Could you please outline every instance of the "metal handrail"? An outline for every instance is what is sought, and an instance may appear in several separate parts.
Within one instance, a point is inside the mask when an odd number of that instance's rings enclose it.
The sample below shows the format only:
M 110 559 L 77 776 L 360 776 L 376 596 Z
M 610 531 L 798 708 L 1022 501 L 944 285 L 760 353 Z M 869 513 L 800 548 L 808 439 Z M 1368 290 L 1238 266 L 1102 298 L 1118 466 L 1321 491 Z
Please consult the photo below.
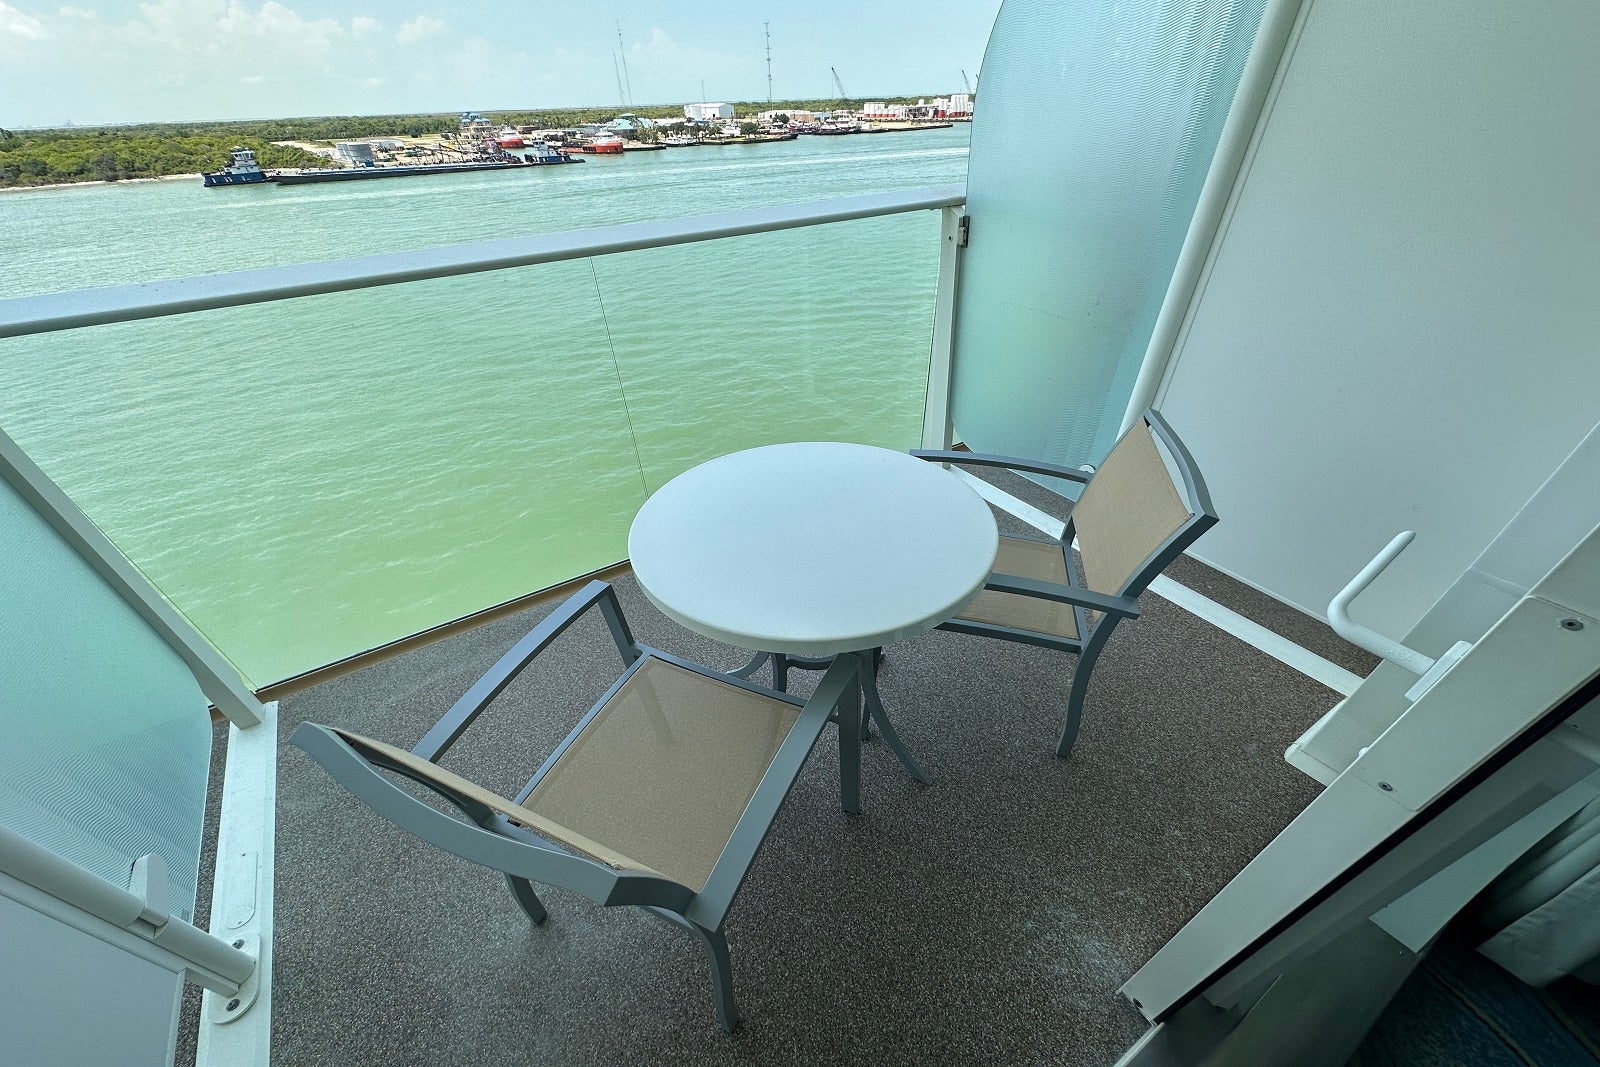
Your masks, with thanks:
M 91 933 L 93 924 L 76 913 L 102 920 L 152 943 L 184 962 L 193 980 L 209 988 L 234 994 L 256 969 L 256 959 L 219 938 L 176 917 L 161 913 L 153 913 L 147 901 L 129 890 L 110 883 L 10 829 L 0 826 L 0 872 L 76 909 L 71 923 Z
M 1349 604 L 1414 540 L 1415 531 L 1403 531 L 1395 536 L 1331 601 L 1327 610 L 1327 618 L 1335 632 L 1352 643 L 1419 676 L 1425 675 L 1434 665 L 1435 660 L 1351 619 L 1348 613 Z
M 20 336 L 512 268 L 916 211 L 958 206 L 965 202 L 965 186 L 955 184 L 617 225 L 400 252 L 264 268 L 172 280 L 76 290 L 0 300 L 0 338 Z

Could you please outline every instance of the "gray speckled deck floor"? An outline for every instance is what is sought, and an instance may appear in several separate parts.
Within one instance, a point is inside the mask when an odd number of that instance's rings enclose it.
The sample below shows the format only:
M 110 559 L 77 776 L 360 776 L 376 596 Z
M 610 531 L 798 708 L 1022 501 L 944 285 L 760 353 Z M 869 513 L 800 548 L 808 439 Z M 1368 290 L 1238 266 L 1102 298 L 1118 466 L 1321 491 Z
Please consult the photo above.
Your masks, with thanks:
M 273 1059 L 282 1064 L 487 1064 L 916 1062 L 1110 1064 L 1145 1028 L 1115 989 L 1315 795 L 1316 785 L 1282 762 L 1281 750 L 1334 703 L 1337 695 L 1163 601 L 1149 597 L 1146 617 L 1116 635 L 1097 670 L 1083 734 L 1070 762 L 1051 753 L 1072 658 L 1031 648 L 936 632 L 889 650 L 882 693 L 904 736 L 937 780 L 930 788 L 911 782 L 880 742 L 864 753 L 864 816 L 840 815 L 832 730 L 825 733 L 727 921 L 743 1027 L 730 1037 L 715 1027 L 701 950 L 687 935 L 636 909 L 602 909 L 563 891 L 546 891 L 550 920 L 531 929 L 497 876 L 439 852 L 372 818 L 297 750 L 284 746 L 280 764 Z M 343 725 L 408 747 L 548 606 L 326 684 L 282 702 L 283 738 L 303 719 Z M 512 686 L 445 762 L 500 790 L 516 789 L 615 673 L 614 654 L 597 620 L 587 621 Z M 624 579 L 617 586 L 640 640 L 714 664 L 732 665 L 743 657 L 670 624 Z

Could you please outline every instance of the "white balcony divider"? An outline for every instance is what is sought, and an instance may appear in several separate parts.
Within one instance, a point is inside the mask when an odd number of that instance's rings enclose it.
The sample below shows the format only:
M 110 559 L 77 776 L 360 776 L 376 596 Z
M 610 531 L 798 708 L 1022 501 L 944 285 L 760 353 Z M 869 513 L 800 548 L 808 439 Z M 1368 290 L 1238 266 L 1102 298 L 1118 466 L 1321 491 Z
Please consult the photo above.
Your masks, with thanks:
M 1115 5 L 1076 0 L 1004 0 L 985 53 L 983 94 L 975 112 L 969 163 L 971 233 L 955 339 L 955 426 L 962 439 L 979 451 L 1026 456 L 1071 466 L 1101 463 L 1115 439 L 1217 145 L 1258 22 L 1263 0 L 1150 0 Z
M 0 679 L 0 723 L 7 741 L 0 749 L 0 906 L 12 963 L 0 984 L 0 1045 L 27 1062 L 158 1062 L 170 1053 L 171 1029 L 183 978 L 222 994 L 235 1019 L 250 1011 L 260 961 L 268 958 L 270 925 L 219 938 L 193 925 L 212 739 L 208 695 L 237 715 L 236 735 L 251 739 L 242 749 L 265 753 L 267 782 L 277 738 L 270 716 L 221 659 L 4 435 L 0 434 Z M 108 999 L 101 1026 L 80 1025 L 85 996 Z M 271 850 L 271 811 L 250 825 L 256 851 Z M 246 1032 L 269 1025 L 263 1012 Z
M 186 664 L 204 694 L 221 713 L 240 727 L 252 727 L 260 721 L 261 704 L 226 659 L 201 636 L 80 509 L 23 451 L 4 431 L 0 429 L 0 482 L 9 483 L 19 497 L 63 539 Z
M 114 888 L 127 888 L 134 862 L 147 855 L 159 856 L 170 876 L 167 908 L 180 919 L 193 917 L 212 736 L 205 697 L 190 676 L 188 665 L 168 647 L 175 637 L 147 626 L 6 479 L 0 479 L 0 542 L 6 547 L 0 567 L 0 730 L 0 826 L 49 850 Z

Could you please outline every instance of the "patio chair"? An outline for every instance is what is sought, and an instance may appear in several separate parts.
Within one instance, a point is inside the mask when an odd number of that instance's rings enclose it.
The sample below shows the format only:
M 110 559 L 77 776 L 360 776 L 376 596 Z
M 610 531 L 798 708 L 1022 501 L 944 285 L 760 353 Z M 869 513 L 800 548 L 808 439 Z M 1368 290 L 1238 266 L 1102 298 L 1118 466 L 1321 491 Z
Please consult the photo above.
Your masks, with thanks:
M 730 1032 L 738 1021 L 723 921 L 780 807 L 823 728 L 842 708 L 857 714 L 856 658 L 840 655 L 811 698 L 805 701 L 729 677 L 634 641 L 611 586 L 597 580 L 568 600 L 509 650 L 410 751 L 334 727 L 303 722 L 290 738 L 347 790 L 388 821 L 443 850 L 503 873 L 517 902 L 535 925 L 547 917 L 532 883 L 565 887 L 603 906 L 637 905 L 695 934 L 709 957 L 717 1022 Z M 438 761 L 508 683 L 588 609 L 599 605 L 626 669 L 512 800 L 439 767 Z M 382 772 L 391 772 L 430 790 L 464 814 L 465 821 L 424 801 Z
M 914 450 L 913 455 L 935 462 L 1000 468 L 1067 479 L 1085 485 L 1059 539 L 1002 536 L 994 571 L 982 592 L 942 629 L 1047 647 L 1079 655 L 1056 753 L 1067 758 L 1079 732 L 1086 693 L 1095 662 L 1120 621 L 1139 617 L 1137 598 L 1163 569 L 1217 521 L 1208 491 L 1191 455 L 1158 412 L 1148 409 L 1120 439 L 1094 474 L 1042 462 L 961 451 Z M 1075 539 L 1082 573 L 1071 562 Z

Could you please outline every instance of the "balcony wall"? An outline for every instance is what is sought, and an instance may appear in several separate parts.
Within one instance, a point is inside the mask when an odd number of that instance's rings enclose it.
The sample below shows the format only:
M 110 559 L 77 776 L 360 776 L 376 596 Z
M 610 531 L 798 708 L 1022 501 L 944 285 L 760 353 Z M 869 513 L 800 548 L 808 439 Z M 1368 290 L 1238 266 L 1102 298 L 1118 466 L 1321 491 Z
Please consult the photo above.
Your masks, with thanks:
M 1158 402 L 1202 463 L 1224 521 L 1196 549 L 1196 555 L 1314 614 L 1399 529 L 1416 529 L 1417 542 L 1360 600 L 1361 620 L 1400 637 L 1414 625 L 1597 422 L 1600 322 L 1592 312 L 1594 280 L 1600 277 L 1600 211 L 1592 190 L 1600 159 L 1580 102 L 1600 99 L 1600 74 L 1587 44 L 1600 35 L 1600 11 L 1582 0 L 1480 10 L 1468 19 L 1451 3 L 1386 4 L 1369 0 L 1319 0 L 1309 11 L 1211 259 Z

